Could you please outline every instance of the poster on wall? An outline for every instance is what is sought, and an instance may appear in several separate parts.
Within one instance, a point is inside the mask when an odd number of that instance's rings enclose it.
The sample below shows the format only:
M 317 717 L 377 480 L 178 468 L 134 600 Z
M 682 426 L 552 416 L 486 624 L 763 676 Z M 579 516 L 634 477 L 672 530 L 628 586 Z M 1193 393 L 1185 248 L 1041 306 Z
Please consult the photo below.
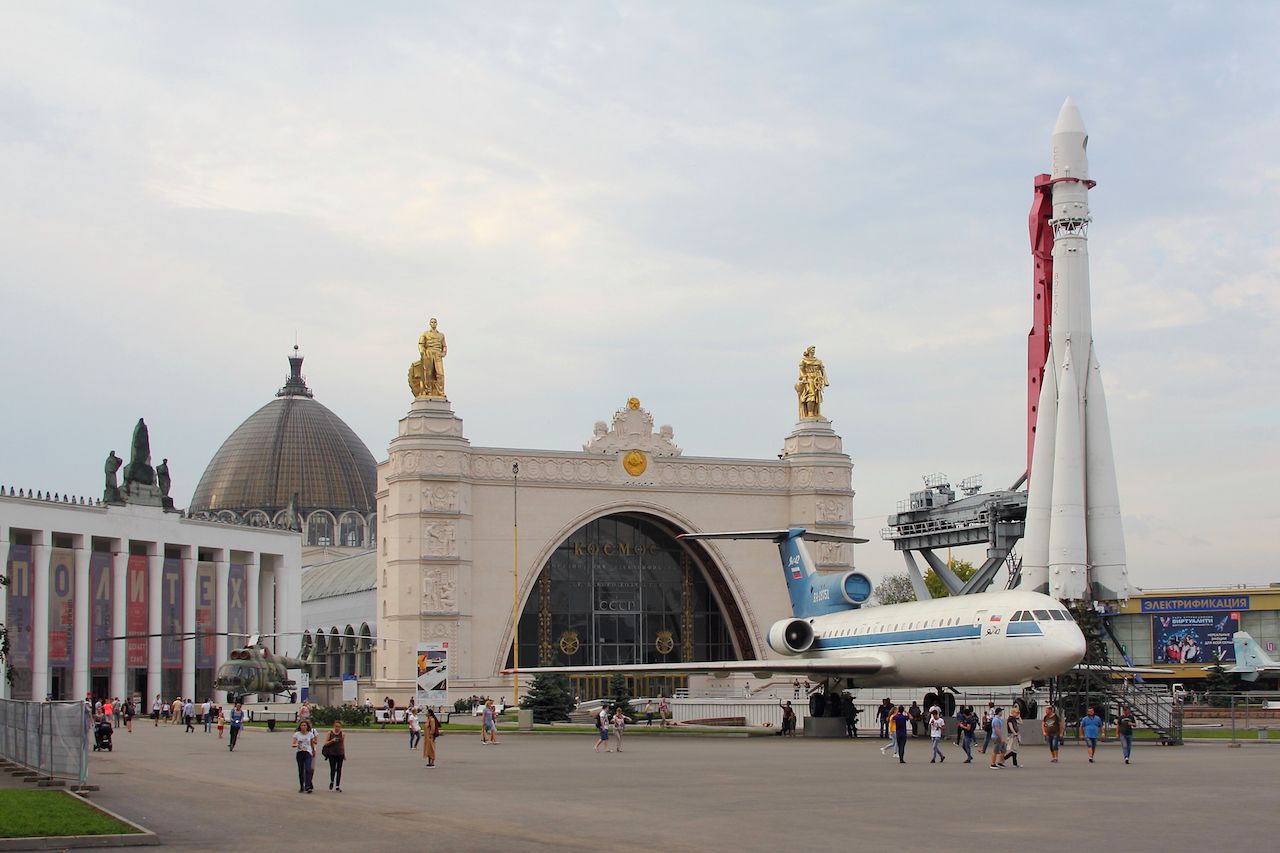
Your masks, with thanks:
M 419 706 L 437 706 L 447 704 L 448 698 L 447 686 L 448 674 L 448 642 L 431 642 L 417 645 L 417 658 L 416 701 Z
M 182 622 L 183 606 L 182 561 L 177 558 L 165 558 L 162 569 L 161 586 L 162 597 L 161 610 L 161 654 L 163 669 L 180 669 L 182 665 L 183 626 Z
M 213 668 L 216 664 L 215 660 L 214 613 L 214 597 L 216 572 L 213 562 L 202 562 L 198 564 L 196 582 L 196 629 L 198 636 L 196 642 L 196 668 Z
M 19 669 L 29 668 L 32 663 L 32 632 L 33 574 L 31 562 L 31 546 L 12 544 L 9 551 L 6 623 L 10 648 L 7 662 Z
M 74 551 L 68 548 L 52 548 L 51 553 L 49 580 L 50 584 L 49 599 L 48 663 L 50 667 L 69 667 L 71 663 L 71 642 L 74 614 Z
M 230 636 L 228 641 L 230 647 L 240 646 L 247 642 L 247 591 L 245 584 L 247 575 L 246 568 L 243 564 L 232 563 L 229 567 L 228 580 L 228 597 L 227 629 Z
M 126 579 L 127 596 L 126 611 L 126 634 L 131 635 L 127 641 L 126 662 L 128 667 L 138 668 L 147 666 L 147 640 L 143 635 L 147 633 L 148 581 L 148 557 L 144 555 L 129 555 Z
M 1158 664 L 1191 664 L 1205 666 L 1235 661 L 1232 635 L 1239 630 L 1239 611 L 1219 611 L 1152 617 L 1153 663 Z
M 90 635 L 90 666 L 105 668 L 110 667 L 112 660 L 112 643 L 107 640 L 111 635 L 111 625 L 112 611 L 111 605 L 112 585 L 111 576 L 112 554 L 98 552 L 91 555 L 89 584 L 91 604 Z

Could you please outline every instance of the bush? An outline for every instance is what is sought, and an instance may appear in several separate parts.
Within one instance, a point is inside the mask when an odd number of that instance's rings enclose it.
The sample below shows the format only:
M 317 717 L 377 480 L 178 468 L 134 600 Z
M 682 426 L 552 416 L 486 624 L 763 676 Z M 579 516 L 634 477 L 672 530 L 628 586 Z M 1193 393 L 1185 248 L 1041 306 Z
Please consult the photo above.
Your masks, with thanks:
M 311 719 L 315 727 L 331 727 L 335 721 L 340 721 L 344 727 L 369 727 L 373 721 L 373 714 L 362 707 L 342 706 L 313 706 Z
M 465 698 L 462 698 L 455 701 L 454 706 L 455 713 L 464 713 L 471 710 L 471 703 L 469 699 Z
M 568 675 L 554 673 L 539 675 L 534 678 L 526 695 L 521 698 L 520 707 L 533 710 L 534 723 L 548 723 L 569 720 L 569 713 L 574 707 L 570 680 Z

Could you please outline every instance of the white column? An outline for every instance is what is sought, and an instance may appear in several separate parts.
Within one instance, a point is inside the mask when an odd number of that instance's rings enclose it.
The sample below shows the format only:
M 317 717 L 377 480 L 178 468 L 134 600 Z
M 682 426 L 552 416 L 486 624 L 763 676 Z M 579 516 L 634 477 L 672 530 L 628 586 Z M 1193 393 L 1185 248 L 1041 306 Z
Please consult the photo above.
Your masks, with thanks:
M 259 617 L 260 592 L 259 588 L 260 574 L 260 562 L 263 558 L 260 553 L 245 564 L 245 583 L 247 600 L 246 615 L 246 625 L 248 633 L 252 635 L 260 632 Z
M 6 534 L 8 528 L 0 525 L 0 575 L 7 576 L 10 544 Z M 7 586 L 0 583 L 0 623 L 7 620 Z M 0 699 L 10 699 L 8 681 L 0 672 Z
M 182 593 L 182 622 L 184 634 L 182 645 L 182 666 L 181 689 L 183 696 L 191 698 L 195 701 L 200 701 L 201 697 L 196 697 L 196 660 L 197 644 L 204 639 L 194 634 L 197 630 L 196 617 L 196 596 L 198 557 L 198 550 L 194 546 L 181 559 Z
M 163 546 L 158 543 L 153 546 L 156 552 L 148 555 L 148 586 L 147 593 L 148 611 L 147 666 L 147 695 L 152 697 L 162 691 L 162 643 L 159 634 L 163 631 L 162 620 L 162 592 Z
M 228 658 L 228 612 L 229 562 L 224 553 L 215 563 L 215 664 L 219 665 Z M 226 691 L 215 691 L 215 701 L 223 705 L 227 699 Z
M 45 547 L 43 543 L 44 533 L 38 533 L 33 536 L 31 551 L 34 574 L 32 628 L 32 701 L 43 701 L 49 692 L 48 646 L 50 574 L 49 558 L 43 553 Z
M 74 634 L 72 699 L 83 699 L 89 691 L 90 634 L 90 616 L 93 604 L 89 587 L 90 547 L 81 547 L 74 550 Z M 122 698 L 124 694 L 113 694 Z
M 259 625 L 258 629 L 260 633 L 274 632 L 276 628 L 274 620 L 275 596 L 275 576 L 277 563 L 273 562 L 269 568 L 264 560 L 259 578 Z
M 115 550 L 112 554 L 112 599 L 111 635 L 118 638 L 112 641 L 110 692 L 112 696 L 126 696 L 129 689 L 127 681 L 127 640 L 123 638 L 126 632 L 127 582 L 128 551 Z M 155 694 L 144 697 L 144 702 L 149 711 L 149 702 Z
M 278 640 L 281 648 L 291 655 L 296 656 L 299 651 L 301 640 L 301 557 L 299 551 L 296 555 L 286 554 L 278 561 L 276 592 L 277 631 L 285 634 Z

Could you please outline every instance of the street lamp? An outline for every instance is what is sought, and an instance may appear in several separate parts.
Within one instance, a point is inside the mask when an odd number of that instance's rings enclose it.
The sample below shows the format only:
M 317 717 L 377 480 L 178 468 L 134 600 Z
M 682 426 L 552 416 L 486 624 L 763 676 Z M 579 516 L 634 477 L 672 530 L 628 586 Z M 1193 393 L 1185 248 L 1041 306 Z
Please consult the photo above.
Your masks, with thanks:
M 512 466 L 513 480 L 513 604 L 512 608 L 513 628 L 513 702 L 519 707 L 519 657 L 518 644 L 519 640 L 518 585 L 518 483 L 519 463 L 514 461 Z

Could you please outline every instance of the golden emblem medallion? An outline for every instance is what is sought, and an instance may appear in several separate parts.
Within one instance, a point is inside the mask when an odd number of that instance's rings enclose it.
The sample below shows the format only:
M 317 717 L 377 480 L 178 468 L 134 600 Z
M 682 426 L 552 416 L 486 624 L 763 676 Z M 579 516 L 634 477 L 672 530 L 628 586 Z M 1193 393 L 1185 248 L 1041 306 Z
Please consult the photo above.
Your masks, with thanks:
M 627 473 L 633 477 L 638 476 L 644 472 L 647 467 L 647 460 L 645 455 L 641 451 L 632 449 L 625 454 L 622 459 L 622 464 Z
M 628 409 L 633 410 L 638 410 L 640 406 L 640 402 L 637 397 L 632 397 L 628 398 L 627 405 Z
M 566 656 L 571 656 L 579 650 L 580 646 L 580 640 L 577 632 L 572 630 L 567 630 L 560 635 L 559 644 L 560 649 Z
M 659 653 L 665 655 L 671 653 L 674 648 L 674 638 L 671 630 L 662 630 L 657 633 L 655 643 L 655 647 Z

